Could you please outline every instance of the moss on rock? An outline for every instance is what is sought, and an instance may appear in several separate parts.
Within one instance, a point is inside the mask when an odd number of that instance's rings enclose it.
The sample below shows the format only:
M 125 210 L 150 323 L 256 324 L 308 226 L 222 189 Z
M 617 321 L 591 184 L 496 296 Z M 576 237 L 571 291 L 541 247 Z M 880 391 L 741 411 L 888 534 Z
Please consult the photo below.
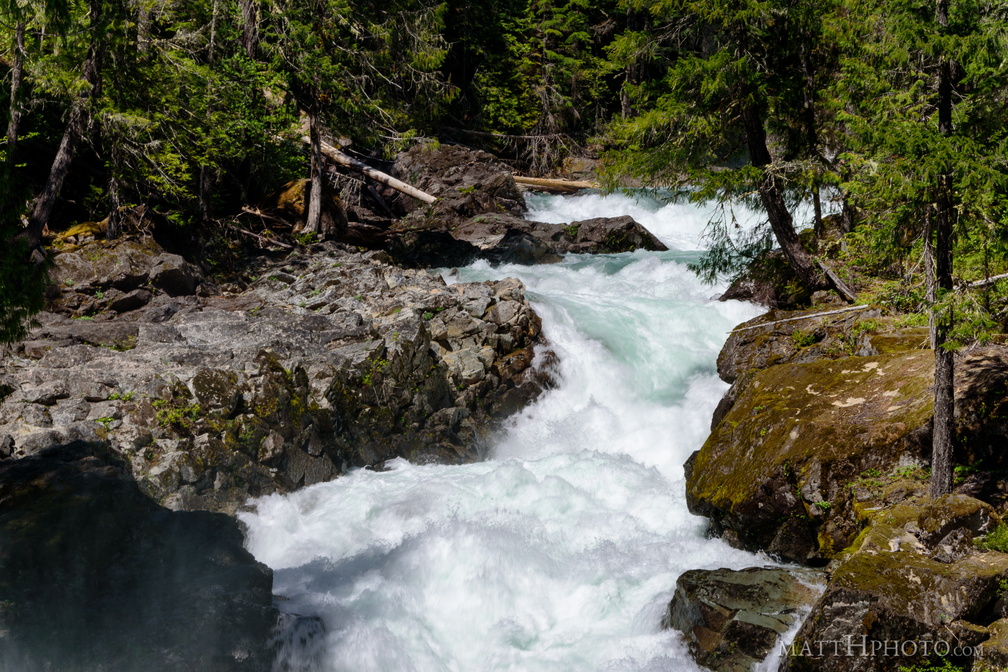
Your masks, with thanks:
M 924 462 L 932 405 L 929 389 L 932 379 L 933 359 L 929 351 L 913 351 L 890 355 L 858 357 L 774 366 L 755 374 L 699 451 L 687 462 L 687 500 L 691 511 L 711 518 L 717 531 L 730 531 L 743 547 L 769 550 L 783 557 L 804 562 L 829 559 L 837 549 L 847 546 L 858 531 L 853 521 L 824 527 L 824 523 L 850 510 L 850 484 L 870 469 L 884 474 L 898 465 Z

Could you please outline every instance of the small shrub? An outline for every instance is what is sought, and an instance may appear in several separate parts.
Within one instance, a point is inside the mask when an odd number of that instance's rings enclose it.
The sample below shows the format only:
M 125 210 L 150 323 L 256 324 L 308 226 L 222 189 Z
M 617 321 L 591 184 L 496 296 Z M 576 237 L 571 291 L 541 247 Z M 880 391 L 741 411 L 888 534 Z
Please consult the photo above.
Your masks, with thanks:
M 1008 525 L 1002 522 L 991 532 L 975 541 L 975 544 L 978 549 L 986 551 L 995 551 L 1003 553 L 1008 553 Z
M 800 329 L 796 329 L 791 335 L 793 344 L 798 348 L 804 348 L 812 345 L 817 342 L 816 334 L 811 331 L 807 331 Z

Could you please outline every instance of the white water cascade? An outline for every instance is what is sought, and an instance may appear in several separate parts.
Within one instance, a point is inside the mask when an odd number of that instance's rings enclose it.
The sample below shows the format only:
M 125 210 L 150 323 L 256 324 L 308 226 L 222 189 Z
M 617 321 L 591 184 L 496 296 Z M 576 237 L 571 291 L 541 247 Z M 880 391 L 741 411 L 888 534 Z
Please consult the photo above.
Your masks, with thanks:
M 255 501 L 255 513 L 244 514 L 250 551 L 275 570 L 275 593 L 286 597 L 283 610 L 322 618 L 326 632 L 311 666 L 326 671 L 562 671 L 697 670 L 678 634 L 660 629 L 660 620 L 681 573 L 690 568 L 747 567 L 767 560 L 704 538 L 705 521 L 687 513 L 682 462 L 704 442 L 713 410 L 727 386 L 715 374 L 715 358 L 730 328 L 760 312 L 751 304 L 712 301 L 717 289 L 701 284 L 684 263 L 696 258 L 707 215 L 693 206 L 669 206 L 619 195 L 530 198 L 530 219 L 557 222 L 630 213 L 672 248 L 671 252 L 569 257 L 556 265 L 490 267 L 482 263 L 461 270 L 448 281 L 470 281 L 515 276 L 524 282 L 559 361 L 559 385 L 509 422 L 494 441 L 490 460 L 462 466 L 415 465 L 397 459 L 386 472 L 360 470 L 287 496 L 274 495 Z

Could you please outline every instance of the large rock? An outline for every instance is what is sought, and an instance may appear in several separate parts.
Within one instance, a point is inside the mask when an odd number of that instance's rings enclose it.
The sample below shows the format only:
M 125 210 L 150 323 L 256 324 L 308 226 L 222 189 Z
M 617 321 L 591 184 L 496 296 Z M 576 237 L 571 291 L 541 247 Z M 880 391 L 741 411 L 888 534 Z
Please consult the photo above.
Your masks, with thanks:
M 692 655 L 699 664 L 718 672 L 749 672 L 754 664 L 764 660 L 777 645 L 778 639 L 806 615 L 821 592 L 821 577 L 816 572 L 754 567 L 738 571 L 728 569 L 687 571 L 678 579 L 675 593 L 661 625 L 682 632 Z
M 866 356 L 926 348 L 929 343 L 927 328 L 894 328 L 892 318 L 883 317 L 880 309 L 874 308 L 837 313 L 828 307 L 818 309 L 795 311 L 772 310 L 737 327 L 729 335 L 719 355 L 717 364 L 720 377 L 726 382 L 732 383 L 743 373 L 751 369 L 761 369 L 778 364 L 811 362 L 822 359 L 837 359 L 853 356 Z
M 122 311 L 142 306 L 146 302 L 135 292 L 159 289 L 173 296 L 192 295 L 203 280 L 202 270 L 178 255 L 166 252 L 150 237 L 127 236 L 111 241 L 96 241 L 56 256 L 51 274 L 53 299 L 56 307 L 79 316 L 89 316 L 116 305 L 115 310 Z M 131 298 L 119 304 L 130 294 Z
M 741 378 L 729 409 L 720 409 L 721 419 L 702 448 L 687 461 L 687 502 L 692 512 L 709 517 L 715 530 L 745 548 L 763 550 L 800 562 L 824 562 L 852 542 L 859 529 L 852 511 L 857 500 L 872 498 L 858 489 L 870 491 L 884 486 L 883 479 L 897 470 L 925 464 L 929 456 L 929 428 L 932 411 L 933 358 L 929 350 L 774 366 Z
M 656 250 L 667 249 L 658 239 L 630 217 L 599 218 L 565 224 L 549 224 L 524 220 L 524 199 L 507 166 L 487 153 L 458 146 L 439 146 L 419 145 L 397 157 L 392 174 L 438 197 L 438 201 L 428 207 L 409 197 L 396 196 L 396 204 L 408 215 L 394 224 L 390 250 L 401 264 L 422 267 L 463 265 L 481 257 L 493 263 L 546 263 L 558 261 L 561 255 L 569 253 L 616 253 L 639 249 Z
M 974 552 L 970 540 L 992 522 L 988 505 L 961 497 L 924 504 L 905 502 L 869 513 L 868 525 L 851 549 L 838 558 L 825 591 L 798 632 L 781 669 L 785 672 L 895 672 L 929 660 L 935 663 L 941 656 L 961 665 L 974 660 L 1001 661 L 1002 637 L 992 621 L 1004 617 L 1003 586 L 1008 577 L 1008 554 Z M 963 538 L 964 551 L 955 558 L 946 557 L 943 547 L 952 535 Z
M 471 218 L 453 230 L 452 235 L 479 248 L 480 256 L 494 263 L 537 263 L 557 261 L 561 255 L 571 253 L 619 253 L 638 249 L 662 251 L 668 248 L 631 217 L 598 218 L 563 224 L 534 222 L 511 216 L 489 214 Z
M 411 215 L 396 226 L 400 228 L 423 226 L 432 220 L 455 221 L 484 213 L 506 213 L 521 217 L 526 211 L 524 200 L 508 166 L 490 154 L 458 145 L 419 144 L 397 156 L 391 170 L 393 176 L 436 197 L 438 201 L 431 206 L 396 192 L 391 203 L 398 212 Z
M 206 512 L 170 512 L 144 497 L 129 475 L 127 466 L 100 445 L 79 443 L 56 447 L 21 460 L 0 462 L 0 669 L 30 672 L 34 670 L 152 672 L 203 670 L 266 672 L 272 668 L 275 651 L 272 643 L 280 615 L 272 603 L 272 572 L 243 548 L 243 538 L 236 522 L 225 515 Z
M 352 466 L 377 465 L 392 457 L 453 462 L 475 459 L 484 433 L 538 394 L 549 377 L 546 368 L 532 365 L 541 325 L 517 280 L 447 285 L 438 275 L 392 267 L 383 253 L 359 254 L 331 244 L 262 269 L 262 274 L 246 291 L 228 296 L 170 296 L 154 287 L 144 306 L 119 314 L 109 310 L 76 320 L 77 310 L 40 314 L 40 327 L 0 364 L 0 454 L 18 457 L 73 439 L 106 440 L 130 462 L 142 489 L 171 508 L 202 508 L 231 512 L 248 498 L 330 479 Z M 80 253 L 97 257 L 101 247 L 84 247 Z

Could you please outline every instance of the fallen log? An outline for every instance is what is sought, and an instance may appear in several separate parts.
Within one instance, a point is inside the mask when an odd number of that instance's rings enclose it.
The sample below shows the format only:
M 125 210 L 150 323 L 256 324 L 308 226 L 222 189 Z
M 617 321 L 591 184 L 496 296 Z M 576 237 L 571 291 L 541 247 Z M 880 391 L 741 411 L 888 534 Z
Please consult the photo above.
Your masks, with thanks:
M 560 179 L 544 178 L 536 178 L 516 175 L 514 178 L 515 182 L 520 186 L 530 187 L 542 190 L 563 193 L 571 193 L 585 189 L 598 188 L 598 184 L 587 181 L 576 181 Z
M 361 173 L 369 178 L 412 197 L 425 203 L 431 204 L 437 201 L 436 197 L 416 188 L 343 153 L 328 143 L 322 142 L 321 147 L 322 154 L 335 163 Z M 310 144 L 309 137 L 302 137 L 303 142 Z
M 857 306 L 850 307 L 794 317 L 768 322 L 750 326 L 738 327 L 728 332 L 729 334 L 741 332 L 779 324 L 816 318 L 828 316 L 855 311 L 864 310 L 870 308 L 870 304 L 865 304 Z
M 972 282 L 966 284 L 966 287 L 971 288 L 978 288 L 992 285 L 1001 280 L 1008 278 L 1008 273 L 992 276 L 985 279 Z

